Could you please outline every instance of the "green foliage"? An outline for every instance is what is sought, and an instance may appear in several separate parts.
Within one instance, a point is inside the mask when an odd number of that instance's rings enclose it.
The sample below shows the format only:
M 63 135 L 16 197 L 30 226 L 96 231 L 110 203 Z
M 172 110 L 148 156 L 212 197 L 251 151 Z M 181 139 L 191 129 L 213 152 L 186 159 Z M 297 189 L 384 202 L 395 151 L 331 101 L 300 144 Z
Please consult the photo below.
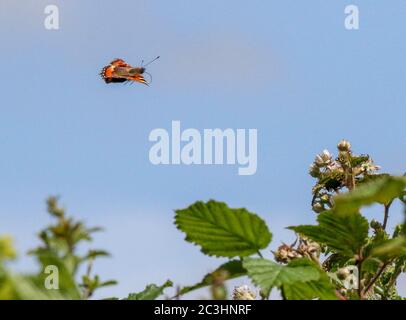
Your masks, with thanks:
M 350 257 L 357 255 L 365 244 L 367 240 L 369 225 L 367 219 L 357 213 L 341 214 L 331 210 L 319 214 L 317 220 L 319 224 L 314 226 L 312 225 L 307 225 L 292 227 L 288 228 L 315 241 L 328 246 L 332 250 L 345 256 Z
M 403 236 L 395 238 L 384 241 L 375 247 L 372 251 L 371 255 L 377 257 L 381 258 L 381 260 L 386 260 L 398 257 L 401 257 L 406 256 L 406 237 Z
M 177 228 L 186 234 L 186 240 L 200 246 L 205 255 L 230 258 L 215 270 L 205 275 L 201 281 L 191 286 L 177 287 L 173 300 L 200 288 L 209 287 L 212 299 L 228 299 L 227 281 L 246 276 L 257 286 L 263 299 L 269 298 L 271 290 L 278 289 L 285 300 L 308 300 L 312 299 L 329 300 L 371 299 L 376 300 L 401 300 L 396 287 L 397 279 L 406 269 L 406 223 L 399 223 L 391 236 L 386 229 L 392 203 L 399 199 L 401 204 L 406 204 L 406 176 L 398 177 L 375 173 L 378 169 L 369 156 L 353 154 L 350 143 L 344 140 L 338 144 L 338 155 L 336 159 L 326 150 L 318 154 L 309 172 L 317 181 L 313 189 L 312 210 L 317 213 L 317 225 L 303 225 L 288 227 L 299 236 L 292 244 L 284 243 L 272 251 L 269 247 L 272 235 L 264 221 L 259 216 L 244 209 L 231 209 L 224 203 L 212 200 L 206 203 L 199 201 L 184 209 L 176 210 L 175 221 Z M 52 197 L 47 200 L 48 210 L 54 222 L 39 232 L 40 245 L 29 253 L 37 259 L 39 269 L 37 273 L 23 274 L 11 272 L 9 261 L 17 256 L 10 237 L 0 235 L 0 299 L 90 299 L 98 289 L 116 284 L 114 280 L 102 281 L 99 275 L 93 273 L 93 267 L 96 260 L 110 255 L 105 250 L 84 249 L 83 245 L 92 241 L 92 234 L 102 229 L 87 227 L 84 223 L 67 216 L 65 210 L 58 205 L 58 198 Z M 149 284 L 142 292 L 129 294 L 124 300 L 148 300 L 160 298 L 166 289 L 174 285 L 169 279 L 162 285 Z M 244 284 L 235 288 L 232 297 L 237 300 L 252 300 L 258 295 Z M 364 206 L 377 205 L 382 207 L 382 221 L 374 220 L 369 221 L 361 212 Z M 47 267 L 57 268 L 58 288 L 46 288 L 51 275 Z M 269 255 L 274 254 L 274 261 L 263 258 L 261 252 L 264 248 Z
M 330 279 L 324 272 L 320 270 L 319 273 L 319 279 L 305 282 L 297 282 L 292 285 L 283 285 L 283 294 L 286 300 L 292 300 L 337 300 L 338 298 L 333 285 Z
M 338 212 L 342 212 L 346 213 L 351 212 L 358 211 L 361 207 L 377 203 L 385 205 L 389 205 L 394 199 L 401 196 L 406 186 L 406 177 L 401 177 L 385 176 L 362 185 L 348 193 L 336 196 L 335 199 L 335 210 Z
M 16 252 L 13 246 L 12 242 L 12 238 L 8 236 L 0 236 L 0 264 L 4 261 L 8 260 L 12 260 L 16 258 Z
M 186 233 L 186 240 L 192 242 L 201 246 L 203 253 L 210 255 L 228 257 L 242 256 L 247 256 L 257 252 L 261 249 L 266 248 L 270 241 L 272 236 L 263 220 L 256 215 L 243 208 L 239 209 L 231 209 L 224 203 L 211 200 L 207 203 L 197 202 L 185 209 L 180 210 L 176 210 L 175 223 L 180 230 Z
M 154 284 L 147 285 L 145 289 L 141 292 L 137 293 L 132 293 L 124 300 L 154 300 L 163 294 L 164 289 L 168 288 L 173 286 L 173 283 L 169 280 L 167 280 L 162 286 L 158 286 Z
M 253 282 L 261 288 L 263 297 L 268 297 L 271 290 L 276 287 L 282 290 L 286 298 L 295 299 L 300 299 L 301 297 L 312 298 L 330 298 L 334 296 L 332 287 L 329 282 L 328 278 L 324 275 L 316 264 L 310 260 L 306 258 L 291 261 L 289 264 L 285 265 L 278 264 L 270 260 L 262 259 L 245 258 L 243 264 Z

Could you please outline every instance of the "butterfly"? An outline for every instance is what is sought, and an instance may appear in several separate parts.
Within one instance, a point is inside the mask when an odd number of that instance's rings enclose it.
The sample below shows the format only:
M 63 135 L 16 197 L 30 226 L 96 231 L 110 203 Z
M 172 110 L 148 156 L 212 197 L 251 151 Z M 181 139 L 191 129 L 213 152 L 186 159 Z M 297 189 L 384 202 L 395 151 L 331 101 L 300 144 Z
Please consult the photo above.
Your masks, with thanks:
M 116 59 L 111 62 L 108 66 L 103 67 L 100 73 L 100 75 L 105 82 L 106 83 L 122 83 L 130 81 L 138 82 L 149 86 L 149 82 L 147 82 L 143 75 L 146 71 L 146 67 L 160 57 L 158 56 L 147 64 L 140 67 L 133 67 L 127 63 L 122 59 Z

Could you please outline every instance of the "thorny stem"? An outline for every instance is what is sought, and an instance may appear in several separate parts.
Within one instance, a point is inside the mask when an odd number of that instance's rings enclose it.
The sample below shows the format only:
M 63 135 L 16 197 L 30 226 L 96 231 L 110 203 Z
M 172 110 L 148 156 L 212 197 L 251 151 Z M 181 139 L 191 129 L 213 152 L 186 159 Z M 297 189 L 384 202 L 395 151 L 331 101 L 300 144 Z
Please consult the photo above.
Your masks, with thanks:
M 392 288 L 394 286 L 397 279 L 401 273 L 401 268 L 399 268 L 392 276 L 387 286 L 388 289 Z
M 349 153 L 345 153 L 345 154 L 340 162 L 341 162 L 343 168 L 345 173 L 345 185 L 348 189 L 350 191 L 354 189 L 355 185 L 355 178 L 351 164 L 350 159 L 350 155 Z
M 350 191 L 354 189 L 355 185 L 355 177 L 353 173 L 353 171 L 351 167 L 348 168 L 347 186 L 347 187 Z
M 392 261 L 387 261 L 389 262 L 384 263 L 374 276 L 369 283 L 364 289 L 362 293 L 362 295 L 365 295 L 371 288 L 374 284 L 379 278 L 380 276 L 386 268 L 391 262 Z

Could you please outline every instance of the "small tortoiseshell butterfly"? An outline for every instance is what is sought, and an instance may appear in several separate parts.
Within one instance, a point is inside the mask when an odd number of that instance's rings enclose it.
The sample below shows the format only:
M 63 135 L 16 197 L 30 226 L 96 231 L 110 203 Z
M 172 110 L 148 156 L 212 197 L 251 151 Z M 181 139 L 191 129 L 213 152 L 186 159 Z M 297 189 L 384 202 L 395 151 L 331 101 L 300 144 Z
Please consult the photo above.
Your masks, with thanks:
M 105 82 L 106 83 L 123 83 L 128 81 L 132 81 L 142 83 L 149 86 L 149 82 L 146 81 L 143 75 L 146 71 L 146 67 L 160 57 L 158 56 L 147 64 L 140 67 L 133 67 L 125 62 L 124 60 L 120 59 L 116 59 L 106 66 L 101 70 L 100 75 Z

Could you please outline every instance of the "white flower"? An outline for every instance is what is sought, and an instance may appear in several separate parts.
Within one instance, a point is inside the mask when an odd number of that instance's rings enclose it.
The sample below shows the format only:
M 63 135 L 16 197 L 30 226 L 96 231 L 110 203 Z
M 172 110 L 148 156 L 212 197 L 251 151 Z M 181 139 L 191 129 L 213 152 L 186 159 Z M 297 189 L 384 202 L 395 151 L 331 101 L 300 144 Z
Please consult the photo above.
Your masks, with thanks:
M 364 172 L 368 172 L 367 173 L 376 171 L 380 169 L 380 166 L 375 165 L 372 160 L 368 160 L 368 161 L 362 164 L 361 163 L 361 168 Z
M 244 286 L 235 287 L 233 291 L 233 300 L 255 300 L 256 296 L 256 294 L 246 285 L 242 285 Z
M 328 150 L 323 150 L 323 152 L 322 153 L 317 155 L 314 162 L 317 166 L 322 167 L 324 167 L 328 165 L 332 162 L 332 156 Z

